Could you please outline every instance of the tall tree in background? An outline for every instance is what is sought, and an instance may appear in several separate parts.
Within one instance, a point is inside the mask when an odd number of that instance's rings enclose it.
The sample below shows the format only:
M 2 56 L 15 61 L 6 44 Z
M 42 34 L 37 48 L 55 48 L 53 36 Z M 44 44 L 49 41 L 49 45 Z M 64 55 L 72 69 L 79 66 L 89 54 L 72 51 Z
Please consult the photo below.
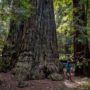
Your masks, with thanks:
M 76 59 L 80 60 L 82 56 L 82 58 L 88 58 L 89 56 L 89 50 L 88 43 L 87 32 L 86 28 L 87 24 L 87 10 L 86 12 L 87 8 L 86 4 L 87 6 L 86 2 L 85 2 L 81 0 L 82 1 L 77 0 L 73 0 L 74 14 L 74 27 L 75 31 L 74 38 L 74 56 L 76 61 Z
M 87 14 L 85 10 L 86 7 L 84 1 L 82 4 L 81 2 L 77 0 L 73 0 L 73 4 L 75 9 L 74 14 L 74 23 L 75 31 L 75 35 L 74 40 L 75 38 L 74 42 L 75 40 L 74 45 L 75 50 L 74 48 L 75 52 L 74 50 L 75 55 L 75 59 L 78 55 L 79 57 L 84 56 L 86 59 L 86 56 L 89 56 L 85 54 L 89 53 L 88 49 L 89 50 L 90 49 L 85 48 L 88 47 L 88 43 L 86 42 L 87 40 L 88 39 L 84 36 L 87 36 L 87 32 L 85 28 L 87 25 Z

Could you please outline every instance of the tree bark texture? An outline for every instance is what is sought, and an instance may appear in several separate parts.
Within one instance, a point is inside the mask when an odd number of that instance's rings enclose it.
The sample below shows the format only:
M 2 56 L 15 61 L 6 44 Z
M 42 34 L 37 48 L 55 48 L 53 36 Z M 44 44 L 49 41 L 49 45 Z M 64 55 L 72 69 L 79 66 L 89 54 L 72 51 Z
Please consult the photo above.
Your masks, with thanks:
M 29 20 L 28 21 L 24 23 L 23 32 L 20 32 L 18 33 L 22 35 L 17 36 L 16 34 L 17 38 L 18 39 L 13 38 L 11 38 L 16 40 L 14 41 L 18 41 L 13 45 L 15 45 L 15 49 L 17 58 L 15 58 L 13 59 L 12 56 L 13 55 L 9 54 L 13 61 L 15 59 L 16 59 L 17 63 L 16 63 L 14 68 L 15 76 L 19 79 L 20 79 L 24 80 L 29 78 L 30 79 L 37 79 L 50 78 L 54 80 L 61 80 L 61 76 L 59 75 L 59 71 L 61 67 L 61 65 L 59 68 L 59 64 L 58 60 L 59 58 L 57 42 L 56 32 L 56 28 L 54 15 L 53 4 L 53 0 L 30 0 L 30 2 L 33 6 L 34 7 L 33 10 L 34 11 L 31 17 L 27 19 Z M 14 36 L 13 33 L 12 36 Z M 22 30 L 21 28 L 20 31 Z M 6 51 L 8 51 L 7 49 Z M 11 50 L 10 52 L 12 52 Z
M 24 25 L 23 21 L 22 23 L 21 21 L 17 26 L 17 24 L 13 19 L 10 23 L 10 29 L 9 34 L 7 38 L 6 43 L 3 49 L 2 56 L 3 61 L 2 59 L 2 61 L 4 65 L 4 67 L 2 68 L 6 69 L 10 69 L 15 66 L 15 63 L 19 53 L 19 50 L 18 49 L 20 45 L 20 41 L 19 43 L 20 40 L 19 40 L 22 36 L 21 37 L 22 33 L 22 32 Z

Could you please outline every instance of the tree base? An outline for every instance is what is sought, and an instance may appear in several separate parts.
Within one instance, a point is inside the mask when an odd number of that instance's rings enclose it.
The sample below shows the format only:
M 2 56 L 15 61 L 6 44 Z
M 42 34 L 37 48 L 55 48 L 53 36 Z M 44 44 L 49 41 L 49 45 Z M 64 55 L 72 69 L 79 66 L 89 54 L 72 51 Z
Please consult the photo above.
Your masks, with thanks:
M 21 81 L 22 80 L 28 80 L 33 79 L 34 80 L 45 79 L 45 78 L 53 80 L 62 80 L 63 75 L 62 77 L 59 73 L 60 68 L 58 67 L 60 67 L 58 62 L 58 64 L 53 61 L 53 62 L 46 63 L 46 62 L 36 64 L 35 66 L 32 66 L 32 59 L 30 55 L 30 52 L 22 52 L 24 53 L 20 54 L 19 59 L 14 69 L 13 70 L 14 74 L 15 72 L 15 78 L 16 76 L 17 80 Z

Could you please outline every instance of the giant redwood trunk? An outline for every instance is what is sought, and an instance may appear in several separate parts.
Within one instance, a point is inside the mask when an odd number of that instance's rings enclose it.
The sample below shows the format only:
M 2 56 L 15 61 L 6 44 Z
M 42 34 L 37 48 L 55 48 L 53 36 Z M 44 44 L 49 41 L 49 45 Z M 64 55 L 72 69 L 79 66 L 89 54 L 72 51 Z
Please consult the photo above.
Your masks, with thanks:
M 15 72 L 18 79 L 20 79 L 21 76 L 23 80 L 27 78 L 31 79 L 35 79 L 50 78 L 57 80 L 57 79 L 60 80 L 61 78 L 59 74 L 56 73 L 59 73 L 58 53 L 57 45 L 56 30 L 54 15 L 53 4 L 53 0 L 30 0 L 34 8 L 33 12 L 34 11 L 32 15 L 28 20 L 25 25 L 23 33 L 23 36 L 21 42 L 21 49 L 18 59 L 18 61 L 15 67 Z
M 88 43 L 87 32 L 85 28 L 86 28 L 87 24 L 87 15 L 85 7 L 85 3 L 82 3 L 78 0 L 73 0 L 73 6 L 76 10 L 74 12 L 74 27 L 75 31 L 74 38 L 74 56 L 75 60 L 80 60 L 82 63 L 83 58 L 88 58 L 89 56 L 89 50 Z

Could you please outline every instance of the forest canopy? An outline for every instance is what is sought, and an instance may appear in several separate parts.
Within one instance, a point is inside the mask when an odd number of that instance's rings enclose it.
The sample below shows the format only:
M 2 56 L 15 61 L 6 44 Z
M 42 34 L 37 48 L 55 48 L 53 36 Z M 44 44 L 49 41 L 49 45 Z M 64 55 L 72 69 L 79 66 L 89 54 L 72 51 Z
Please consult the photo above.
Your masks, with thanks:
M 71 0 L 52 0 L 54 1 L 53 5 L 54 3 L 54 9 L 56 22 L 57 30 L 57 35 L 59 39 L 58 38 L 59 47 L 64 47 L 62 48 L 61 48 L 60 52 L 63 52 L 61 53 L 65 52 L 65 44 L 71 43 L 71 45 L 69 45 L 70 52 L 73 52 L 73 47 L 72 45 L 73 41 L 72 43 L 73 39 L 73 34 L 70 34 L 74 32 L 73 23 L 74 25 L 73 20 L 73 11 L 77 11 L 77 9 L 73 7 L 73 1 Z M 33 12 L 34 14 L 34 8 L 29 2 L 28 4 L 29 0 L 15 0 L 15 3 L 14 0 L 1 0 L 0 3 L 0 12 L 1 10 L 0 14 L 1 13 L 0 15 L 1 19 L 0 17 L 1 21 L 0 20 L 1 24 L 0 22 L 1 25 L 0 26 L 2 35 L 0 35 L 1 38 L 0 41 L 1 44 L 6 43 L 4 42 L 3 41 L 7 35 L 8 31 L 7 29 L 9 28 L 8 26 L 11 18 L 14 19 L 17 17 L 19 17 L 18 19 L 22 18 L 20 17 L 24 18 L 28 18 L 30 14 L 31 15 Z M 87 27 L 85 27 L 87 31 L 88 35 L 88 40 L 89 40 L 90 32 L 89 26 L 90 22 L 89 17 L 90 9 L 89 0 L 80 0 L 80 5 L 84 3 L 86 12 L 87 12 L 87 16 L 88 20 L 87 19 L 88 24 L 87 22 Z M 86 35 L 83 35 L 83 37 L 79 38 L 79 41 L 83 42 L 82 39 L 82 38 L 87 37 Z M 12 9 L 12 5 L 14 5 L 13 7 Z M 1 45 L 0 45 L 1 47 L 3 46 Z M 6 26 L 3 26 L 4 25 Z

